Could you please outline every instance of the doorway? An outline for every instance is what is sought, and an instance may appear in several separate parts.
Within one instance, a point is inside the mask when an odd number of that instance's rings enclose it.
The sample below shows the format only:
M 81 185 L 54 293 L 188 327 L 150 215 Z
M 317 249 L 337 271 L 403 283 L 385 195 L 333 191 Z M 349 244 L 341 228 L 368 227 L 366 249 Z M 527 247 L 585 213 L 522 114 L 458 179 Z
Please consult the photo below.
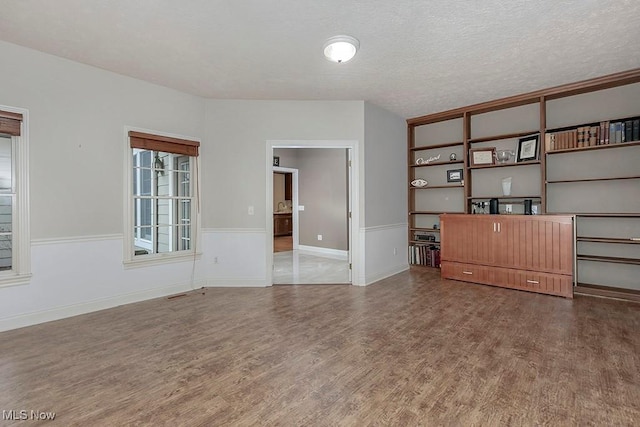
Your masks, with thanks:
M 273 249 L 274 253 L 290 251 L 298 248 L 298 170 L 293 168 L 280 167 L 274 166 L 273 171 Z
M 275 216 L 269 218 L 267 242 L 269 246 L 267 263 L 271 284 L 354 283 L 354 254 L 357 250 L 357 243 L 354 238 L 353 218 L 354 214 L 353 203 L 357 197 L 352 190 L 354 170 L 353 153 L 356 141 L 342 142 L 323 141 L 291 144 L 273 141 L 267 151 L 269 162 L 273 159 L 279 166 L 268 167 L 270 175 L 267 185 L 269 207 Z M 291 180 L 291 250 L 277 250 L 276 241 L 289 234 L 278 225 L 277 215 L 287 216 L 289 212 L 287 177 L 288 171 L 292 171 Z M 337 167 L 327 162 L 342 159 Z M 278 193 L 284 193 L 284 200 L 278 200 Z M 275 173 L 283 174 L 273 179 Z

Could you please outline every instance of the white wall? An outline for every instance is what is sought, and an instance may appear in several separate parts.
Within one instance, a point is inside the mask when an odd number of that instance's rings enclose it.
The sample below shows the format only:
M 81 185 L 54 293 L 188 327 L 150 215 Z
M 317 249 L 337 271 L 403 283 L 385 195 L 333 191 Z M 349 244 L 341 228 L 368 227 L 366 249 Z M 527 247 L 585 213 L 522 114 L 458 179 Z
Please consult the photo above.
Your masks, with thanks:
M 361 239 L 364 249 L 361 262 L 364 266 L 361 282 L 368 284 L 404 270 L 408 269 L 407 252 L 408 241 L 407 232 L 408 181 L 407 176 L 407 126 L 403 119 L 381 108 L 365 102 L 365 139 L 364 150 L 365 178 L 361 184 L 361 189 L 365 202 L 365 226 L 361 231 Z
M 201 138 L 204 127 L 204 100 L 200 98 L 6 43 L 0 41 L 0 55 L 2 62 L 0 69 L 0 104 L 29 109 L 30 119 L 31 236 L 35 239 L 123 233 L 123 153 L 125 125 Z
M 123 231 L 125 125 L 198 138 L 203 138 L 205 103 L 203 99 L 0 41 L 0 104 L 29 109 L 30 161 L 30 197 L 33 277 L 28 285 L 0 288 L 0 330 L 21 326 L 180 291 L 203 284 L 204 275 L 191 261 L 144 268 L 126 269 L 122 265 Z
M 228 228 L 265 228 L 266 195 L 264 190 L 265 164 L 265 145 L 267 140 L 364 140 L 363 120 L 364 114 L 363 101 L 255 101 L 233 100 L 207 100 L 205 138 L 211 148 L 203 156 L 203 163 L 208 166 L 202 168 L 203 186 L 207 191 L 203 196 L 203 223 L 205 227 Z M 248 206 L 254 206 L 254 215 L 248 215 Z
M 372 256 L 387 255 L 391 248 L 405 244 L 398 252 L 402 255 L 379 268 L 368 262 L 359 279 L 362 285 L 392 272 L 397 266 L 406 264 L 406 243 L 376 240 L 379 234 L 392 230 L 393 238 L 403 240 L 398 229 L 406 220 L 406 164 L 405 159 L 405 122 L 387 112 L 360 101 L 261 101 L 207 100 L 0 41 L 0 104 L 29 109 L 32 260 L 32 281 L 26 285 L 0 288 L 0 331 L 203 286 L 266 286 L 266 222 L 265 166 L 265 145 L 267 140 L 359 140 L 359 222 L 375 228 L 360 230 L 361 238 Z M 123 229 L 125 125 L 201 139 L 202 211 L 203 232 L 202 255 L 200 259 L 139 268 L 123 268 Z M 254 214 L 249 216 L 248 206 L 253 206 Z M 365 179 L 367 189 L 365 214 Z M 365 142 L 365 108 L 367 119 Z M 357 262 L 364 264 L 364 255 Z
M 209 257 L 218 257 L 218 264 L 205 266 L 206 270 L 214 272 L 212 280 L 217 283 L 220 278 L 216 272 L 225 271 L 225 276 L 241 277 L 244 273 L 243 263 L 262 267 L 262 281 L 267 280 L 267 252 L 266 219 L 271 217 L 271 212 L 266 212 L 266 194 L 264 181 L 266 174 L 265 151 L 269 140 L 303 141 L 318 140 L 363 140 L 364 103 L 360 101 L 256 101 L 234 100 L 207 100 L 205 138 L 213 149 L 203 159 L 207 167 L 203 169 L 203 224 L 216 233 L 224 233 L 227 245 L 233 245 L 236 239 L 246 238 L 246 232 L 263 233 L 264 244 L 258 248 L 254 245 L 245 247 L 243 251 L 221 244 L 216 247 L 216 252 Z M 254 211 L 252 216 L 248 212 L 251 205 Z M 229 238 L 229 232 L 236 236 Z

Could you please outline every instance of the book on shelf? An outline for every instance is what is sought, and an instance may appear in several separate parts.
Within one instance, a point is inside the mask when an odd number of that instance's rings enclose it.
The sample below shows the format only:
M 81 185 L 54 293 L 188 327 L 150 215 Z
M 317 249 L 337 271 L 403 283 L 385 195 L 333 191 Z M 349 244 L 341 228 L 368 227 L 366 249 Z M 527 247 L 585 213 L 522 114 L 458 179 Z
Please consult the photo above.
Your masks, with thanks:
M 622 136 L 623 134 L 623 122 L 615 122 L 615 134 L 614 143 L 619 143 L 623 142 Z
M 563 130 L 548 132 L 545 135 L 545 151 L 550 152 L 558 150 L 589 147 L 635 141 L 640 141 L 640 118 L 629 119 L 610 121 L 602 121 L 597 124 L 579 126 L 573 129 Z
M 626 120 L 624 123 L 624 142 L 629 142 L 633 140 L 633 135 L 632 137 L 633 131 L 633 121 L 631 120 Z
M 588 127 L 582 126 L 577 128 L 577 146 L 580 147 L 584 147 L 585 145 L 585 135 L 587 132 Z
M 591 126 L 589 129 L 589 138 L 587 147 L 588 146 L 594 146 L 598 145 L 600 127 L 598 126 Z
M 615 131 L 616 127 L 616 123 L 614 122 L 610 122 L 609 127 L 609 142 L 613 144 L 614 142 L 615 144 L 615 138 L 616 133 Z
M 440 251 L 437 246 L 431 245 L 422 245 L 418 244 L 409 246 L 409 260 L 410 264 L 415 265 L 419 265 L 433 267 L 440 267 Z

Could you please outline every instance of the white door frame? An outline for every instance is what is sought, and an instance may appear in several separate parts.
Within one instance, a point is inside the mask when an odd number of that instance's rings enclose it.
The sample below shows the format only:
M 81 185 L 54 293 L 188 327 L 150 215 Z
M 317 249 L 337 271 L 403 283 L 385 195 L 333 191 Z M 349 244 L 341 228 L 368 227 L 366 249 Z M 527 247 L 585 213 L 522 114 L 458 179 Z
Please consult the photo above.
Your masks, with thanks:
M 292 209 L 293 233 L 292 237 L 293 245 L 293 250 L 297 250 L 299 246 L 299 228 L 298 189 L 298 169 L 289 168 L 283 167 L 272 167 L 273 172 L 292 173 Z M 272 215 L 272 222 L 273 220 L 273 213 Z M 272 198 L 273 201 L 273 195 Z M 273 233 L 272 236 L 273 239 Z M 273 245 L 272 248 L 273 251 Z
M 358 281 L 360 269 L 365 267 L 358 262 L 363 259 L 360 255 L 362 249 L 359 234 L 360 227 L 359 222 L 360 215 L 359 210 L 359 178 L 360 174 L 359 163 L 358 140 L 266 140 L 265 168 L 266 174 L 266 212 L 273 212 L 273 148 L 341 148 L 350 150 L 351 164 L 349 182 L 349 204 L 348 208 L 351 214 L 351 226 L 349 230 L 349 257 L 351 265 L 351 284 L 356 285 L 362 285 Z M 267 286 L 273 285 L 273 215 L 266 215 L 266 277 Z

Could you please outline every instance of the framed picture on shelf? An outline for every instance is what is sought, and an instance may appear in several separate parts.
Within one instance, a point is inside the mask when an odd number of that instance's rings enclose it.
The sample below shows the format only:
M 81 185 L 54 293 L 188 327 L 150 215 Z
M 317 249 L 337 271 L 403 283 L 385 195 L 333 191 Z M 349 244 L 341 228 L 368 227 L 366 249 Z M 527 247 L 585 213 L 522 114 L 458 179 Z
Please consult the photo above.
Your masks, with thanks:
M 278 167 L 280 166 L 280 157 L 278 156 L 273 156 L 273 166 Z
M 457 169 L 455 170 L 447 170 L 447 182 L 461 182 L 462 180 L 463 173 L 463 169 Z
M 521 162 L 533 160 L 538 160 L 539 144 L 539 135 L 534 135 L 519 139 L 517 154 L 517 162 Z
M 484 148 L 469 149 L 470 159 L 470 166 L 495 165 L 495 147 L 486 147 Z

